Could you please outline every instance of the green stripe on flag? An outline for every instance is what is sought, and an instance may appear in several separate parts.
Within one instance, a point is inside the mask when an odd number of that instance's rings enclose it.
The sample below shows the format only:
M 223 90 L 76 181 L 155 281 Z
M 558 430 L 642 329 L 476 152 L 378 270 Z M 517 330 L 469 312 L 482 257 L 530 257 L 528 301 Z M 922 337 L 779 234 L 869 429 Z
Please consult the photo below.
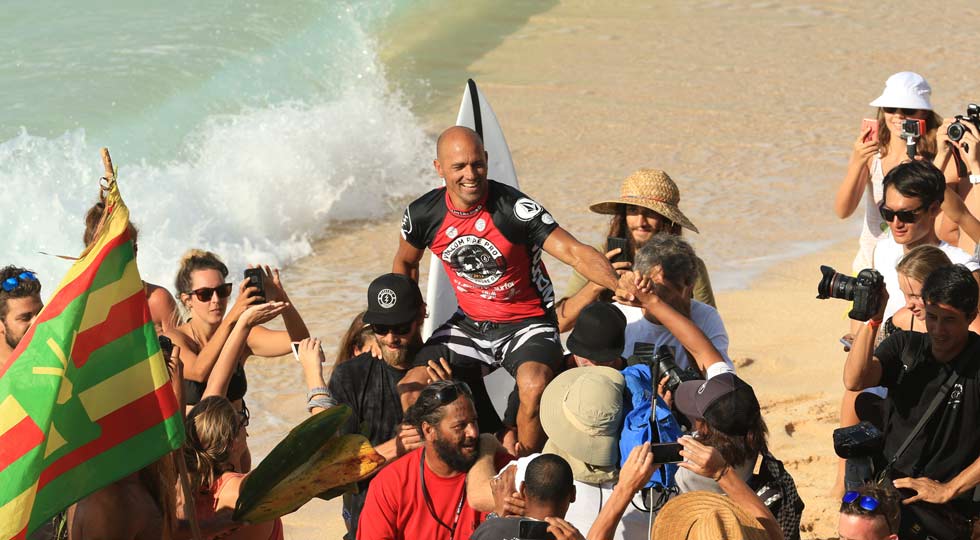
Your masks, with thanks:
M 108 254 L 101 264 L 87 293 L 91 293 L 120 279 L 127 265 L 134 257 L 132 245 L 129 241 L 116 247 Z
M 70 366 L 68 376 L 72 380 L 76 394 L 88 389 L 125 370 L 141 362 L 146 361 L 149 356 L 150 340 L 156 341 L 156 333 L 152 322 L 147 322 L 142 326 L 94 351 L 89 358 L 87 363 L 80 369 Z M 155 350 L 159 350 L 158 345 Z

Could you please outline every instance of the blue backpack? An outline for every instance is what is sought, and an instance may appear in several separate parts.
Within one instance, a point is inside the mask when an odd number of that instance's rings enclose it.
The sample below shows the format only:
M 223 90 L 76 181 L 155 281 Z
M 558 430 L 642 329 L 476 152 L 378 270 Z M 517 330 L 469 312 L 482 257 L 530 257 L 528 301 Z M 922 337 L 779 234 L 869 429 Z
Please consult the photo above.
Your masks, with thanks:
M 621 467 L 634 447 L 655 440 L 652 434 L 651 417 L 652 393 L 650 367 L 645 364 L 636 364 L 621 371 L 631 395 L 631 402 L 625 415 L 623 428 L 619 443 Z M 667 404 L 658 396 L 656 396 L 656 429 L 661 443 L 675 442 L 682 434 L 680 426 Z M 657 484 L 667 488 L 675 485 L 674 476 L 678 468 L 676 464 L 665 464 L 655 471 L 650 481 L 645 487 L 650 487 Z

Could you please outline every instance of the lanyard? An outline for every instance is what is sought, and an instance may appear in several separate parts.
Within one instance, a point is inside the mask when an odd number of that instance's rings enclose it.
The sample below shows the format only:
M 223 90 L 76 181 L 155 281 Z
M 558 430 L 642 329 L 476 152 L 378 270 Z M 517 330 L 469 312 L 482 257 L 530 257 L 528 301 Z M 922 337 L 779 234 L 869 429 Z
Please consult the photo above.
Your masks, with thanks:
M 432 518 L 441 526 L 445 528 L 449 531 L 449 540 L 453 540 L 454 535 L 458 524 L 461 513 L 466 497 L 466 486 L 464 481 L 463 490 L 455 511 L 453 522 L 451 527 L 445 524 L 436 514 L 431 497 L 426 487 L 424 476 L 424 470 L 425 450 L 422 448 L 420 459 L 420 468 L 419 472 L 422 491 L 427 508 Z

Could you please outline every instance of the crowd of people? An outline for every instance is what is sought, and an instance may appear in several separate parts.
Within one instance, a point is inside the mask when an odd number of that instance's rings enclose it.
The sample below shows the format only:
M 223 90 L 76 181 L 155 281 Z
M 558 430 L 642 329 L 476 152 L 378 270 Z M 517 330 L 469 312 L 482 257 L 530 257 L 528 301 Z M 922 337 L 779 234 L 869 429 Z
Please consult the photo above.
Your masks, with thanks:
M 144 284 L 156 331 L 172 341 L 174 365 L 182 366 L 180 397 L 187 406 L 185 448 L 174 457 L 185 462 L 190 475 L 189 493 L 180 488 L 170 456 L 76 503 L 64 515 L 68 538 L 188 538 L 192 531 L 181 502 L 192 499 L 199 528 L 207 538 L 283 538 L 282 522 L 236 523 L 231 515 L 252 462 L 246 439 L 248 421 L 246 364 L 251 356 L 298 355 L 310 415 L 344 404 L 352 411 L 340 433 L 363 433 L 386 463 L 342 500 L 346 532 L 323 531 L 350 539 L 673 538 L 799 539 L 802 502 L 789 472 L 769 449 L 766 423 L 755 390 L 737 374 L 728 352 L 729 339 L 705 264 L 681 233 L 698 229 L 680 209 L 680 190 L 665 171 L 642 168 L 624 179 L 619 197 L 591 204 L 590 211 L 611 216 L 607 241 L 594 248 L 579 241 L 533 198 L 487 177 L 488 156 L 478 133 L 458 125 L 445 130 L 437 140 L 434 168 L 446 185 L 421 196 L 406 208 L 391 271 L 368 284 L 364 308 L 342 337 L 332 371 L 324 372 L 325 353 L 286 293 L 277 269 L 259 268 L 261 286 L 248 280 L 235 284 L 218 254 L 194 249 L 183 255 L 175 281 L 176 300 L 161 285 Z M 835 446 L 841 457 L 839 535 L 846 539 L 968 538 L 979 508 L 980 432 L 972 423 L 980 409 L 977 239 L 980 229 L 973 184 L 980 182 L 980 133 L 972 121 L 945 120 L 931 109 L 929 84 L 918 74 L 903 72 L 888 78 L 883 94 L 872 102 L 878 115 L 862 127 L 834 205 L 838 217 L 847 218 L 864 201 L 865 215 L 853 271 L 870 279 L 832 276 L 828 296 L 853 299 L 858 316 L 845 336 L 844 396 Z M 9 266 L 0 270 L 0 362 L 13 351 L 42 307 L 38 277 L 27 269 Z M 459 310 L 423 341 L 426 305 L 418 283 L 420 261 L 427 249 L 442 262 L 458 301 Z M 559 300 L 542 261 L 542 252 L 575 269 L 574 277 Z M 504 409 L 498 411 L 483 378 L 501 368 L 514 378 Z M 90 243 L 104 208 L 97 203 L 86 218 L 85 244 Z M 262 325 L 279 316 L 286 330 L 272 331 Z M 127 513 L 114 511 L 126 500 Z

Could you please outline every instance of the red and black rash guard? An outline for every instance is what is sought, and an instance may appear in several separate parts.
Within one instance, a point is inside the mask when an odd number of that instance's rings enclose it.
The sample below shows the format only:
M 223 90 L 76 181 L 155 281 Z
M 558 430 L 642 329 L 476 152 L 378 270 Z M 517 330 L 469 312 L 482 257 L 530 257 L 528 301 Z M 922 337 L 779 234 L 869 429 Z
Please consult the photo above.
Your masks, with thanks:
M 554 219 L 542 206 L 510 186 L 489 179 L 488 193 L 476 206 L 464 212 L 455 209 L 445 187 L 433 190 L 411 203 L 403 215 L 402 236 L 417 249 L 430 248 L 433 254 L 441 259 L 455 291 L 458 303 L 465 314 L 475 321 L 512 322 L 550 314 L 554 304 L 554 288 L 541 259 L 543 242 L 558 226 Z

